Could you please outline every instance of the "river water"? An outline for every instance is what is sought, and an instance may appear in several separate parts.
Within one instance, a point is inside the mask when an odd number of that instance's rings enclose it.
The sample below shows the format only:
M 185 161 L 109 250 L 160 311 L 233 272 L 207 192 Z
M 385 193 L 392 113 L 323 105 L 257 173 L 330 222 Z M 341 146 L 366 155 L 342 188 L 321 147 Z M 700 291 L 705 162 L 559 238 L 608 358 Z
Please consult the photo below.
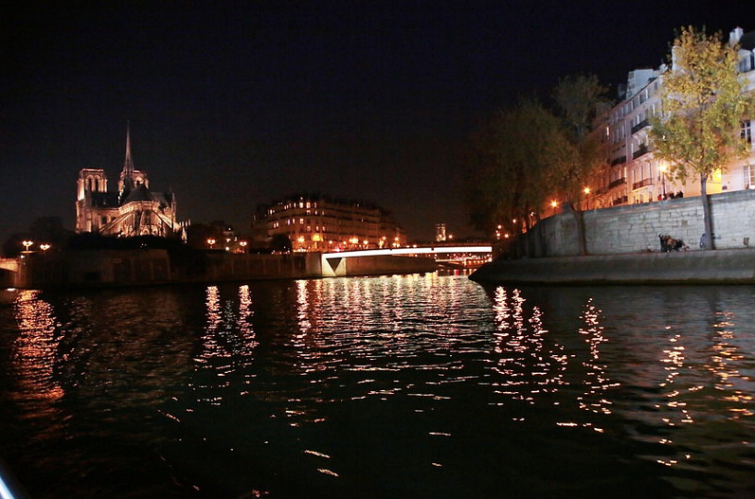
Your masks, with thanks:
M 31 498 L 292 498 L 755 497 L 755 288 L 749 286 L 659 287 L 484 287 L 461 276 L 426 275 L 264 282 L 69 293 L 22 291 L 14 305 L 0 309 L 0 457 Z

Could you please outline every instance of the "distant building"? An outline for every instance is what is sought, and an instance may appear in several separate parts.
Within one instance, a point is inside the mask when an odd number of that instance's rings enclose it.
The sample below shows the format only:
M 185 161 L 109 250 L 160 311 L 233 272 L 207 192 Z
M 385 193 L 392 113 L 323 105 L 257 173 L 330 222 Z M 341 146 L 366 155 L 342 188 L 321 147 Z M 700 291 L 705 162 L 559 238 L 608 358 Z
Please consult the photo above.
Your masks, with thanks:
M 391 213 L 373 204 L 335 198 L 319 195 L 294 195 L 267 205 L 259 205 L 252 224 L 252 232 L 256 245 L 269 244 L 274 238 L 287 237 L 291 242 L 294 251 L 339 251 L 357 249 L 398 247 L 406 245 L 406 233 L 397 223 Z
M 80 171 L 77 183 L 76 218 L 76 233 L 94 232 L 109 236 L 128 237 L 147 235 L 166 237 L 182 232 L 182 226 L 176 220 L 176 198 L 172 192 L 158 193 L 150 191 L 147 173 L 134 168 L 131 156 L 129 131 L 127 128 L 126 143 L 126 154 L 124 165 L 119 178 L 117 191 L 108 191 L 108 180 L 104 169 L 85 168 Z
M 693 178 L 685 185 L 672 181 L 666 174 L 668 166 L 654 156 L 649 140 L 650 118 L 662 112 L 659 92 L 663 84 L 663 73 L 666 68 L 657 69 L 639 69 L 629 72 L 626 86 L 622 86 L 622 94 L 619 102 L 598 116 L 594 128 L 594 133 L 599 133 L 606 147 L 606 157 L 607 167 L 589 183 L 591 193 L 585 201 L 584 208 L 588 209 L 649 202 L 675 196 L 682 192 L 684 196 L 700 196 L 700 183 Z M 725 171 L 712 176 L 707 182 L 707 192 L 711 194 L 720 192 L 755 188 L 755 150 L 752 139 L 752 120 L 747 119 L 742 124 L 741 136 L 750 144 L 751 152 L 747 158 L 733 161 Z M 744 33 L 740 27 L 730 32 L 729 43 L 739 43 L 739 71 L 748 83 L 749 88 L 755 88 L 755 32 Z

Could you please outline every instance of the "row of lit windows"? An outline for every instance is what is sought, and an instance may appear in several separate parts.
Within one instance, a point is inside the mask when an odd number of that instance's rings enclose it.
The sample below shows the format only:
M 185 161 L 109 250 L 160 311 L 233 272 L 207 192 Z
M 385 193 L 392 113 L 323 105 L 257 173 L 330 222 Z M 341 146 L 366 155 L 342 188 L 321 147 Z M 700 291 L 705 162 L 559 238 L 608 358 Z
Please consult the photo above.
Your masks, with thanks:
M 281 207 L 268 208 L 268 216 L 270 216 L 288 211 L 306 210 L 305 215 L 326 216 L 325 210 L 312 209 L 317 207 L 317 203 L 304 202 L 296 204 L 288 204 Z M 348 217 L 358 213 L 362 216 L 380 217 L 379 210 L 372 208 L 367 208 L 356 205 L 339 207 L 338 204 L 330 207 L 329 211 L 338 214 L 343 214 Z
M 377 226 L 379 222 L 375 221 L 362 219 L 357 220 L 343 219 L 336 219 L 332 222 L 341 227 L 361 226 L 366 225 L 373 226 Z M 310 218 L 292 218 L 286 219 L 286 226 L 297 225 L 312 225 L 312 221 Z M 273 222 L 273 228 L 279 227 L 280 222 Z

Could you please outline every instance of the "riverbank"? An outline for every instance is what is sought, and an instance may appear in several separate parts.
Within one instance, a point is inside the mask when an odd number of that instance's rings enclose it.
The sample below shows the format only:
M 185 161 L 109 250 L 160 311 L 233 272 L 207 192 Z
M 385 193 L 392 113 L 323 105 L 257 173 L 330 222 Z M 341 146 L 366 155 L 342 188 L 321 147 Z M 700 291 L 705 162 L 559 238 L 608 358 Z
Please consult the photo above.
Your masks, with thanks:
M 55 254 L 27 254 L 14 261 L 6 262 L 2 274 L 3 287 L 41 289 L 64 288 L 94 288 L 193 283 L 211 283 L 241 281 L 286 279 L 313 279 L 327 277 L 341 277 L 421 273 L 433 272 L 438 269 L 434 258 L 403 256 L 375 256 L 344 258 L 327 258 L 321 253 L 259 254 L 236 254 L 220 251 L 185 250 L 174 252 L 161 249 L 138 250 L 84 250 L 63 252 Z
M 530 284 L 755 284 L 755 248 L 708 251 L 689 251 L 665 253 L 653 252 L 612 255 L 556 257 L 509 260 L 498 260 L 485 265 L 471 275 L 470 279 L 479 282 Z

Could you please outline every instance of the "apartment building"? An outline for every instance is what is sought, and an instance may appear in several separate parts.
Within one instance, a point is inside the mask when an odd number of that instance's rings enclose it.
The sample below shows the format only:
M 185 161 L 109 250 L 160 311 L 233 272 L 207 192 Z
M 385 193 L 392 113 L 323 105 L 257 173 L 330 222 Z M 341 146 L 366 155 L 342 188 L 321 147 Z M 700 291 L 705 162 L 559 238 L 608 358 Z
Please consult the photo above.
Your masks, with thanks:
M 407 241 L 405 232 L 398 224 L 391 213 L 378 206 L 373 204 L 321 195 L 297 194 L 268 204 L 259 206 L 253 220 L 252 230 L 257 244 L 268 243 L 276 237 L 285 236 L 290 240 L 294 251 L 340 251 L 358 249 L 399 247 L 405 246 Z

